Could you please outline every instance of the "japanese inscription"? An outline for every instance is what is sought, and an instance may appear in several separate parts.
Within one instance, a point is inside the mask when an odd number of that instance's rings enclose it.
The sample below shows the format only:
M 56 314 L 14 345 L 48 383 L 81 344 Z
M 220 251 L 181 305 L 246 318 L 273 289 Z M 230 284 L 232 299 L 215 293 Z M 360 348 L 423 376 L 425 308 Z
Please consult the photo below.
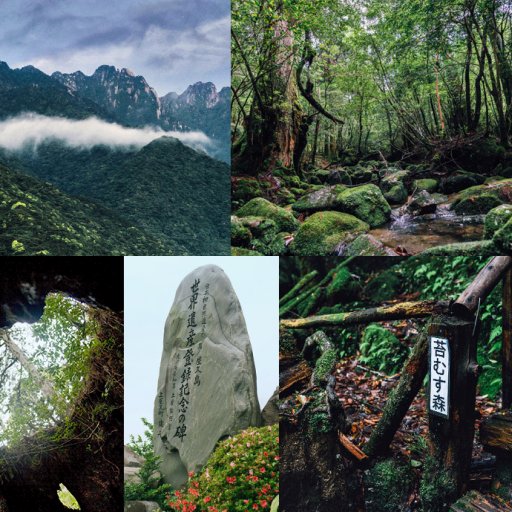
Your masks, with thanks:
M 450 365 L 449 342 L 447 338 L 430 337 L 430 387 L 429 406 L 430 412 L 445 418 L 449 418 L 449 391 Z

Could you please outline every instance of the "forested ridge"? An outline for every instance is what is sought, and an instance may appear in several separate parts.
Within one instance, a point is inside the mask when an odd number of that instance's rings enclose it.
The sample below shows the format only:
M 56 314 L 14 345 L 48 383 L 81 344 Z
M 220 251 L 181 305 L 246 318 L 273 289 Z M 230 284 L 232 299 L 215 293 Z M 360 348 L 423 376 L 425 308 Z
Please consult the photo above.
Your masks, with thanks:
M 232 139 L 233 143 L 233 210 L 237 213 L 239 207 L 260 196 L 292 211 L 299 222 L 310 225 L 320 239 L 322 219 L 309 220 L 315 212 L 338 211 L 331 224 L 344 225 L 335 243 L 309 250 L 296 240 L 297 229 L 288 232 L 288 239 L 277 229 L 285 243 L 275 243 L 274 252 L 306 254 L 335 253 L 354 242 L 346 234 L 349 214 L 366 223 L 363 233 L 409 215 L 418 223 L 424 215 L 450 216 L 481 216 L 498 206 L 511 203 L 506 179 L 512 177 L 512 159 L 509 149 L 512 112 L 512 6 L 505 0 L 410 1 L 370 0 L 359 2 L 332 0 L 311 1 L 257 0 L 234 2 L 232 33 L 233 63 Z M 400 249 L 393 236 L 372 232 L 363 236 L 375 238 L 364 246 L 371 252 L 416 252 L 434 246 L 468 239 L 467 232 L 457 240 L 443 234 L 416 247 L 412 244 Z M 474 228 L 468 238 L 491 240 L 493 235 Z M 381 212 L 379 219 L 358 208 L 368 202 Z M 259 250 L 250 244 L 233 243 L 248 250 Z M 495 250 L 505 253 L 511 247 L 498 244 Z M 243 222 L 255 239 L 261 236 Z M 473 218 L 471 224 L 483 224 L 483 218 Z

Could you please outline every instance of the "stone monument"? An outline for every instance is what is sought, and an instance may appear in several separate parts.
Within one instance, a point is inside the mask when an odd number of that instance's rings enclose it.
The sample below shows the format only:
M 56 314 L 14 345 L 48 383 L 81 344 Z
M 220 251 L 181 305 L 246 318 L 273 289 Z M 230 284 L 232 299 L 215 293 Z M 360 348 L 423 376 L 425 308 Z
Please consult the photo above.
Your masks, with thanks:
M 177 290 L 174 301 L 165 324 L 163 351 L 154 410 L 154 441 L 155 453 L 161 457 L 160 469 L 165 481 L 178 488 L 186 483 L 190 471 L 197 472 L 204 466 L 219 440 L 235 434 L 250 426 L 261 425 L 261 414 L 257 396 L 255 367 L 249 338 L 241 308 L 231 283 L 222 269 L 212 264 L 197 269 L 184 278 Z

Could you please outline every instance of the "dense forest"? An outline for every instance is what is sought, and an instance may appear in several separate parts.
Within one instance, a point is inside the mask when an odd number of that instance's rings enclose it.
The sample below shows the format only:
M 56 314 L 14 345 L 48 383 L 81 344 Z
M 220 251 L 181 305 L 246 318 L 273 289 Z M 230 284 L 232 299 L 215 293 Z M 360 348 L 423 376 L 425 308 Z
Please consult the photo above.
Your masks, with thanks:
M 422 511 L 429 512 L 510 511 L 512 495 L 510 436 L 512 425 L 510 410 L 512 400 L 510 343 L 511 329 L 511 257 L 492 258 L 460 256 L 447 258 L 422 255 L 408 258 L 280 258 L 280 412 L 281 484 L 280 511 L 291 512 L 369 511 L 373 512 Z M 450 354 L 443 367 L 443 377 L 449 380 L 443 417 L 434 408 L 437 348 L 430 345 L 441 337 L 448 341 Z
M 263 252 L 259 243 L 264 235 L 268 253 L 325 254 L 411 254 L 436 246 L 454 244 L 443 251 L 489 248 L 500 253 L 510 251 L 510 227 L 495 238 L 495 234 L 510 219 L 510 195 L 512 160 L 509 148 L 512 113 L 512 6 L 505 0 L 410 1 L 368 0 L 361 2 L 338 0 L 259 0 L 234 2 L 232 33 L 233 65 L 232 135 L 233 149 L 233 209 L 236 215 L 233 242 L 237 253 Z M 484 215 L 496 208 L 501 221 L 492 229 L 484 228 Z M 273 205 L 286 209 L 293 225 L 280 227 Z M 248 216 L 276 222 L 273 234 Z M 459 242 L 479 241 L 468 246 Z M 240 241 L 240 231 L 247 231 Z

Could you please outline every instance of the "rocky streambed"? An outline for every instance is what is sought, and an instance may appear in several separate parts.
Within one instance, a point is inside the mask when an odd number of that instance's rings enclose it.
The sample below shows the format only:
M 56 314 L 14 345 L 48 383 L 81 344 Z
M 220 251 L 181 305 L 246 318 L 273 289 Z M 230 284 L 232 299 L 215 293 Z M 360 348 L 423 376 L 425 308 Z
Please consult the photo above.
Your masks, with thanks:
M 237 178 L 233 185 L 234 210 L 232 220 L 232 242 L 234 255 L 283 255 L 287 254 L 308 255 L 408 255 L 426 251 L 438 254 L 467 253 L 489 253 L 502 254 L 512 252 L 512 177 L 512 169 L 498 169 L 508 176 L 496 175 L 487 176 L 460 170 L 435 174 L 420 165 L 411 165 L 405 168 L 373 162 L 351 167 L 317 171 L 309 176 L 308 183 L 282 170 L 276 171 L 273 177 L 260 180 L 253 178 Z

